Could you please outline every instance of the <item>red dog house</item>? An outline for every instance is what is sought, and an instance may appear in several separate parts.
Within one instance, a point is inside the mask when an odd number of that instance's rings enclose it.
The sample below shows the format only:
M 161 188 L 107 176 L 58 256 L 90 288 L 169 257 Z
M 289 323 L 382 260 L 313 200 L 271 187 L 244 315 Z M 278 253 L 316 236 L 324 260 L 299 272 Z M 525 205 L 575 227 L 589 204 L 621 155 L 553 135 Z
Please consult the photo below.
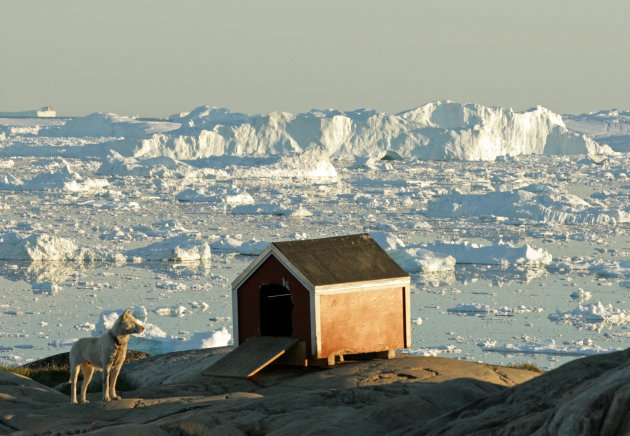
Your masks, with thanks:
M 295 338 L 305 345 L 303 359 L 313 360 L 326 359 L 332 365 L 337 355 L 341 359 L 344 354 L 353 354 L 392 351 L 411 346 L 410 307 L 410 276 L 367 234 L 354 235 L 319 239 L 271 243 L 232 283 L 234 335 L 236 345 L 242 344 L 249 338 L 261 336 L 278 336 Z

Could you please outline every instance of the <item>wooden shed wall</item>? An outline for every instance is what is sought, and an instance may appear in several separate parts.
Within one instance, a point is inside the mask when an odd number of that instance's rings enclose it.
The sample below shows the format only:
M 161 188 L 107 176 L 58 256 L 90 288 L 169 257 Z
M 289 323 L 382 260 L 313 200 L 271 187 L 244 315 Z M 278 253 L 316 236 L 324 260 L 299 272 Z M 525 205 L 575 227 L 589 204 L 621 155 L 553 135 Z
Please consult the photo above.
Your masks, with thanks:
M 381 351 L 405 348 L 407 323 L 406 319 L 405 296 L 405 287 L 386 287 L 354 292 L 343 292 L 318 295 L 321 331 L 320 348 L 317 358 L 326 358 L 331 355 Z
M 244 342 L 247 338 L 260 335 L 260 286 L 274 284 L 282 285 L 288 289 L 294 306 L 292 314 L 293 328 L 293 336 L 306 342 L 307 350 L 311 351 L 311 327 L 310 304 L 310 295 L 308 290 L 272 255 L 263 262 L 237 290 L 238 306 L 238 335 L 239 344 Z

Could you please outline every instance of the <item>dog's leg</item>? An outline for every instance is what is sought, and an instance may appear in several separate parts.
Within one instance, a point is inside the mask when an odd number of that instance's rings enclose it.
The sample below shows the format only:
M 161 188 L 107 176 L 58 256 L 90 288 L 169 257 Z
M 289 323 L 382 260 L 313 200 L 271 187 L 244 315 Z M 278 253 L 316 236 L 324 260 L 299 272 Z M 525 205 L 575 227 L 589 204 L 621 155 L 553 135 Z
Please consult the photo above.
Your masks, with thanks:
M 103 397 L 103 401 L 108 402 L 111 400 L 109 393 L 110 375 L 111 370 L 110 372 L 111 367 L 109 365 L 105 365 L 104 364 L 102 378 L 103 376 L 102 385 Z
M 122 363 L 122 361 L 120 365 L 118 365 L 114 366 L 111 371 L 110 382 L 110 398 L 113 400 L 121 400 L 121 397 L 116 394 L 116 384 L 119 373 L 121 369 Z
M 83 381 L 81 387 L 81 403 L 87 403 L 89 402 L 86 397 L 87 390 L 93 376 L 95 369 L 90 363 L 85 361 L 81 363 L 81 368 L 83 372 Z
M 71 404 L 78 404 L 76 396 L 76 390 L 78 379 L 80 368 L 79 364 L 78 364 L 71 357 L 70 362 L 70 372 L 71 394 Z

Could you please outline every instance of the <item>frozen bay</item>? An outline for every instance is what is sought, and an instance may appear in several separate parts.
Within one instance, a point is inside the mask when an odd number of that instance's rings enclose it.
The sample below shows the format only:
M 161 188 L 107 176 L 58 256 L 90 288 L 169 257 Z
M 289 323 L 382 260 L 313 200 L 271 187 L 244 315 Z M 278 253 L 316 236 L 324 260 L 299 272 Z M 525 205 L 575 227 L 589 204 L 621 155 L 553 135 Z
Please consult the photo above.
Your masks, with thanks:
M 146 320 L 162 332 L 137 342 L 138 347 L 154 353 L 203 346 L 200 336 L 231 329 L 231 282 L 263 248 L 266 242 L 369 232 L 412 274 L 412 352 L 441 355 L 491 363 L 533 362 L 546 370 L 581 355 L 627 348 L 630 344 L 630 157 L 626 152 L 603 155 L 523 155 L 487 161 L 429 160 L 389 155 L 386 160 L 332 156 L 311 152 L 184 159 L 126 154 L 108 138 L 39 136 L 30 123 L 12 127 L 4 120 L 0 148 L 0 363 L 14 365 L 67 350 L 73 339 L 92 334 L 102 312 L 133 307 L 146 309 Z

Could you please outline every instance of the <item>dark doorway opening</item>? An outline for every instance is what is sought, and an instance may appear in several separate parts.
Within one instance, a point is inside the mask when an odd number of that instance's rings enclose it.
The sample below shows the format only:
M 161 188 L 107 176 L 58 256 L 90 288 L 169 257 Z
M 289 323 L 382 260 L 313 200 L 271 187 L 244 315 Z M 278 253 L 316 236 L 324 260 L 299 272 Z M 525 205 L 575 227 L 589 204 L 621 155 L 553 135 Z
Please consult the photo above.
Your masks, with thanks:
M 293 305 L 289 291 L 284 286 L 273 284 L 260 286 L 260 332 L 261 336 L 292 336 L 293 332 L 292 321 L 292 315 Z

